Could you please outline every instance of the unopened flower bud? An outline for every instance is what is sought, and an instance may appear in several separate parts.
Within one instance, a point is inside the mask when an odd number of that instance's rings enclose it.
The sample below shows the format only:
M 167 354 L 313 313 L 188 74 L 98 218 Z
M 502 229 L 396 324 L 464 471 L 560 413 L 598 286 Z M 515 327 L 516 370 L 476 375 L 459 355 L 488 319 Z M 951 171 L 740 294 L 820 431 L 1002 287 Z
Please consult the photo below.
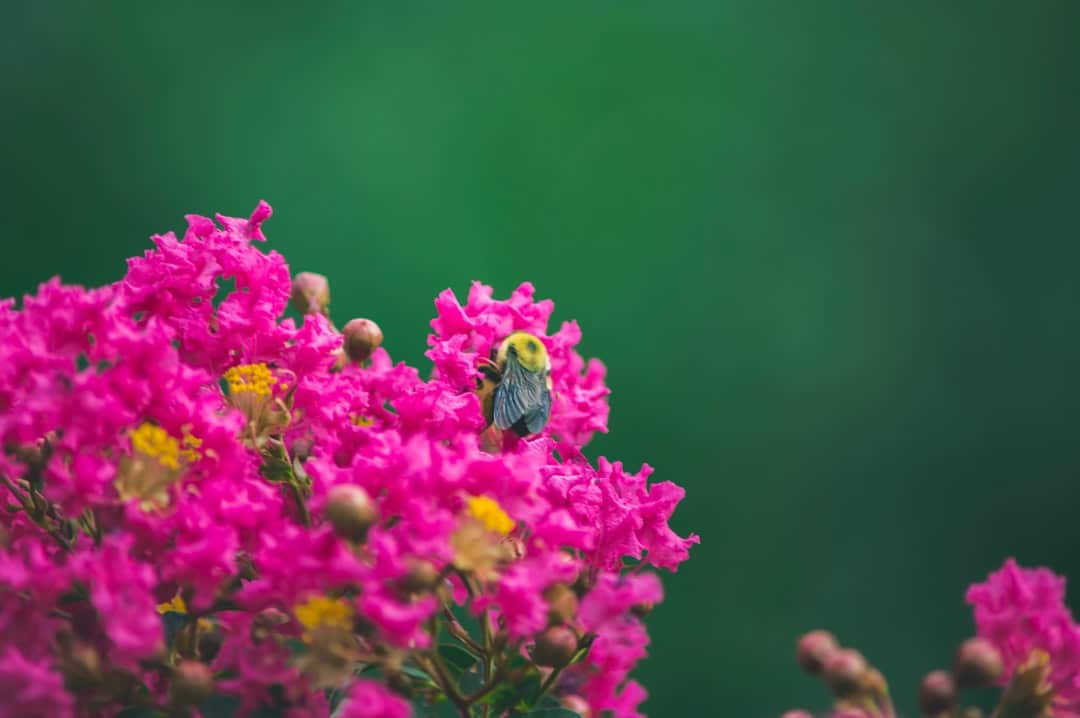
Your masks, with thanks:
M 349 484 L 339 484 L 330 489 L 324 511 L 336 534 L 345 539 L 357 542 L 364 541 L 370 528 L 378 518 L 376 507 L 364 489 L 358 486 Z
M 835 638 L 830 632 L 823 630 L 814 630 L 802 636 L 797 643 L 796 652 L 796 657 L 799 664 L 808 674 L 817 675 L 821 673 L 827 660 L 831 655 L 839 650 L 839 646 Z
M 571 694 L 562 697 L 561 702 L 564 707 L 582 718 L 591 718 L 592 714 L 591 708 L 588 702 L 580 696 Z
M 869 667 L 863 655 L 854 649 L 839 649 L 828 656 L 825 662 L 822 675 L 825 682 L 838 697 L 846 697 L 858 691 Z
M 357 362 L 362 362 L 371 356 L 372 352 L 383 343 L 383 333 L 376 323 L 367 319 L 358 318 L 349 321 L 343 329 L 345 351 L 350 359 Z
M 1000 654 L 994 645 L 985 639 L 976 637 L 967 640 L 959 648 L 955 659 L 954 672 L 956 681 L 961 688 L 974 688 L 988 686 L 994 683 L 1003 671 L 1003 662 Z
M 573 631 L 563 626 L 556 626 L 547 629 L 537 635 L 531 658 L 536 665 L 556 668 L 560 668 L 565 666 L 570 662 L 577 650 L 577 638 Z
M 251 638 L 253 642 L 259 643 L 271 636 L 277 627 L 289 622 L 289 616 L 282 611 L 271 607 L 262 610 L 253 618 L 250 629 Z
M 426 560 L 415 560 L 410 563 L 409 571 L 400 581 L 401 590 L 409 594 L 415 594 L 430 591 L 437 587 L 440 573 L 434 564 Z
M 548 587 L 543 594 L 548 606 L 548 617 L 549 625 L 559 625 L 571 620 L 577 614 L 578 600 L 574 591 L 564 584 L 556 583 Z
M 326 277 L 317 273 L 301 272 L 294 276 L 290 300 L 294 308 L 302 314 L 326 314 L 330 301 L 329 284 Z
M 174 704 L 179 706 L 198 705 L 207 700 L 213 692 L 214 684 L 213 673 L 207 665 L 198 661 L 184 660 L 173 671 L 170 684 L 170 696 Z
M 59 662 L 66 686 L 70 690 L 77 692 L 90 689 L 98 685 L 102 681 L 101 662 L 97 651 L 92 645 L 79 641 L 75 641 L 70 644 Z
M 925 716 L 937 716 L 947 711 L 954 705 L 957 698 L 956 686 L 951 674 L 942 670 L 936 670 L 927 674 L 921 682 L 919 692 L 919 706 Z

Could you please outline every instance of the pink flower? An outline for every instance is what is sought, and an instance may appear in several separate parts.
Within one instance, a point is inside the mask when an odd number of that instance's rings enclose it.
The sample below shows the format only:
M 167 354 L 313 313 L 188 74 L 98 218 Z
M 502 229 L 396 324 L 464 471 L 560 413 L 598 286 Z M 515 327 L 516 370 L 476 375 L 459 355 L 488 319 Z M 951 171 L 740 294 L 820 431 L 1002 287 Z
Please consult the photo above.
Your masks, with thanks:
M 1050 661 L 1049 680 L 1054 689 L 1054 716 L 1080 715 L 1080 628 L 1074 623 L 1071 613 L 1064 603 L 1065 580 L 1045 568 L 1024 569 L 1010 558 L 999 571 L 990 574 L 984 583 L 971 585 L 965 600 L 974 607 L 978 635 L 992 642 L 1001 654 L 1005 669 L 1000 679 L 1001 684 L 1007 683 L 1017 668 L 1036 650 L 1046 652 Z
M 626 557 L 674 571 L 699 539 L 675 535 L 668 523 L 684 492 L 671 482 L 648 483 L 651 467 L 632 474 L 602 458 L 594 467 L 581 452 L 595 432 L 607 430 L 608 406 L 603 364 L 578 355 L 581 329 L 571 321 L 548 333 L 553 302 L 537 299 L 527 282 L 502 301 L 486 285 L 473 284 L 464 307 L 449 289 L 437 298 L 428 355 L 435 367 L 429 380 L 379 347 L 366 362 L 336 366 L 342 337 L 322 314 L 307 314 L 300 325 L 282 317 L 291 293 L 290 271 L 282 255 L 258 248 L 270 207 L 261 202 L 248 218 L 188 216 L 182 239 L 171 233 L 153 237 L 154 248 L 129 261 L 126 276 L 111 286 L 91 290 L 50 280 L 20 304 L 0 300 L 0 473 L 12 482 L 0 491 L 15 509 L 0 515 L 0 686 L 38 712 L 67 716 L 74 705 L 58 676 L 60 638 L 93 650 L 107 669 L 124 668 L 164 701 L 170 681 L 142 665 L 167 647 L 158 605 L 210 619 L 187 624 L 221 633 L 214 663 L 217 692 L 240 698 L 242 713 L 270 705 L 293 717 L 327 715 L 326 683 L 344 680 L 360 655 L 404 656 L 429 647 L 446 598 L 488 616 L 492 627 L 519 647 L 548 625 L 547 590 L 556 584 L 573 585 L 585 594 L 567 624 L 596 638 L 587 660 L 563 676 L 595 711 L 634 717 L 646 691 L 627 677 L 649 642 L 634 607 L 661 600 L 660 584 L 653 574 L 622 573 Z M 478 367 L 516 329 L 539 336 L 551 359 L 553 395 L 550 421 L 540 435 L 524 439 L 509 435 L 500 448 L 480 439 L 485 422 L 475 390 Z M 328 495 L 339 483 L 360 487 L 371 500 L 371 516 L 360 540 L 327 516 Z M 342 714 L 356 718 L 409 715 L 409 704 L 375 682 L 355 682 Z M 336 617 L 320 634 L 297 616 L 298 606 L 319 605 Z M 457 573 L 473 571 L 467 585 Z
M 47 661 L 31 662 L 10 646 L 0 650 L 0 695 L 4 696 L 0 704 L 0 718 L 61 718 L 74 715 L 74 701 L 64 688 L 62 677 L 51 668 Z
M 106 540 L 99 551 L 84 551 L 73 558 L 73 573 L 88 585 L 91 601 L 99 616 L 110 642 L 110 659 L 119 665 L 131 668 L 136 667 L 138 660 L 152 657 L 164 649 L 161 621 L 151 592 L 155 582 L 154 572 L 150 566 L 133 560 L 130 555 L 130 541 L 122 538 L 111 538 Z
M 353 685 L 345 704 L 340 714 L 341 718 L 409 718 L 412 714 L 409 703 L 380 684 L 369 680 L 357 680 Z

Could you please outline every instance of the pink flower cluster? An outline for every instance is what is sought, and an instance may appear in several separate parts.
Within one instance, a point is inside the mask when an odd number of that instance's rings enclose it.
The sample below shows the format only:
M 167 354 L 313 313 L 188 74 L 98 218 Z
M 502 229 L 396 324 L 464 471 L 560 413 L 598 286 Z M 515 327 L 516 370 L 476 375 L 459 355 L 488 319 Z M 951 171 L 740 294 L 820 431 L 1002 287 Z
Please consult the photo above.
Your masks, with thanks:
M 934 670 L 925 675 L 918 691 L 921 714 L 930 718 L 963 715 L 982 715 L 975 708 L 965 712 L 960 700 L 963 690 L 999 685 L 1003 688 L 994 716 L 1025 718 L 1080 718 L 1080 630 L 1065 603 L 1065 579 L 1045 568 L 1025 569 L 1009 558 L 1000 570 L 990 574 L 985 582 L 970 586 L 965 599 L 973 606 L 977 635 L 960 644 L 951 670 Z M 798 642 L 796 653 L 800 665 L 809 673 L 822 679 L 836 698 L 830 718 L 896 718 L 883 676 L 855 650 L 842 648 L 828 631 L 817 630 L 804 635 Z M 783 718 L 811 718 L 807 711 L 788 711 Z
M 1037 651 L 1043 653 L 1048 661 L 1045 679 L 1053 692 L 1053 715 L 1057 718 L 1072 718 L 1080 715 L 1080 630 L 1065 603 L 1065 579 L 1046 568 L 1025 569 L 1009 558 L 1001 569 L 989 575 L 984 583 L 972 585 L 967 592 L 966 601 L 973 606 L 978 635 L 990 641 L 1000 653 L 1004 669 L 998 682 L 1007 685 Z
M 440 631 L 462 629 L 454 616 L 478 620 L 482 636 L 462 639 L 484 654 L 503 682 L 543 679 L 547 693 L 594 715 L 636 716 L 646 691 L 627 676 L 646 648 L 641 608 L 661 601 L 661 584 L 647 566 L 675 570 L 698 538 L 679 538 L 667 524 L 684 491 L 670 482 L 649 483 L 650 467 L 634 473 L 602 458 L 593 466 L 581 451 L 595 431 L 606 431 L 608 408 L 603 364 L 578 355 L 579 327 L 571 321 L 548 334 L 553 305 L 524 284 L 506 300 L 493 299 L 491 288 L 475 283 L 463 305 L 449 289 L 438 296 L 428 354 L 435 367 L 429 380 L 377 347 L 366 362 L 345 360 L 341 335 L 323 312 L 306 313 L 301 324 L 283 317 L 293 287 L 284 257 L 257 248 L 270 207 L 262 202 L 248 219 L 190 216 L 184 237 L 155 236 L 155 248 L 129 261 L 127 275 L 114 285 L 89 290 L 50 280 L 19 306 L 0 302 L 0 477 L 7 510 L 0 512 L 0 696 L 0 716 L 111 715 L 126 704 L 161 709 L 198 705 L 210 695 L 232 697 L 241 715 L 263 707 L 291 717 L 338 715 L 354 718 L 407 717 L 409 700 L 453 700 L 459 709 L 498 694 L 450 686 L 439 656 Z M 526 331 L 541 339 L 551 359 L 551 417 L 542 433 L 522 439 L 508 431 L 495 449 L 480 440 L 486 424 L 477 390 L 478 366 L 513 331 Z M 349 536 L 331 517 L 344 486 L 359 496 L 364 531 Z M 540 635 L 567 630 L 576 651 L 568 665 L 543 665 Z M 200 684 L 194 663 L 205 664 L 212 683 Z M 358 666 L 379 669 L 357 680 Z

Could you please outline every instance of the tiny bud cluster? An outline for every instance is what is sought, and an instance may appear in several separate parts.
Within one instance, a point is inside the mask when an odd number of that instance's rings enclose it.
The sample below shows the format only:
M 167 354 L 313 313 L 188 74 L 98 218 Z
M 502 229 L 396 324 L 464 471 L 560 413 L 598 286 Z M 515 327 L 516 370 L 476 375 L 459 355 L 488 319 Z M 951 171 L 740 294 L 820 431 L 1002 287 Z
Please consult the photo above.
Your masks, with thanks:
M 964 641 L 956 651 L 952 670 L 936 669 L 926 674 L 918 687 L 918 705 L 923 718 L 982 718 L 980 708 L 962 706 L 963 691 L 998 686 L 1002 688 L 998 704 L 992 715 L 996 718 L 1080 718 L 1080 628 L 1065 603 L 1065 580 L 1045 568 L 1025 569 L 1010 559 L 984 582 L 969 587 L 966 601 L 974 607 L 977 635 Z M 829 718 L 896 718 L 897 714 L 891 703 L 884 677 L 855 650 L 842 648 L 830 632 L 818 630 L 803 635 L 796 643 L 797 662 L 808 673 L 822 679 L 836 698 Z M 809 716 L 805 711 L 789 711 L 783 718 Z

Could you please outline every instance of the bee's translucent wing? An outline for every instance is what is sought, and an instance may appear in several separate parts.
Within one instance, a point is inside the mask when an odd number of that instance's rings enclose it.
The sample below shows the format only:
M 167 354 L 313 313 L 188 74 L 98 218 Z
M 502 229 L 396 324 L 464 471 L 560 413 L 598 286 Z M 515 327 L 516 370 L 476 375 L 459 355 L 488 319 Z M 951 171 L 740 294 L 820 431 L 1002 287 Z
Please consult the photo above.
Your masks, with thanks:
M 535 434 L 541 431 L 546 424 L 550 416 L 551 404 L 551 394 L 545 383 L 542 392 L 540 405 L 523 417 L 528 434 Z
M 541 372 L 530 372 L 521 367 L 512 357 L 507 362 L 502 378 L 495 390 L 493 419 L 497 427 L 504 430 L 512 427 L 524 418 L 527 423 L 533 423 L 528 419 L 538 412 L 542 412 L 545 418 L 550 409 L 550 394 L 547 389 L 545 375 Z

